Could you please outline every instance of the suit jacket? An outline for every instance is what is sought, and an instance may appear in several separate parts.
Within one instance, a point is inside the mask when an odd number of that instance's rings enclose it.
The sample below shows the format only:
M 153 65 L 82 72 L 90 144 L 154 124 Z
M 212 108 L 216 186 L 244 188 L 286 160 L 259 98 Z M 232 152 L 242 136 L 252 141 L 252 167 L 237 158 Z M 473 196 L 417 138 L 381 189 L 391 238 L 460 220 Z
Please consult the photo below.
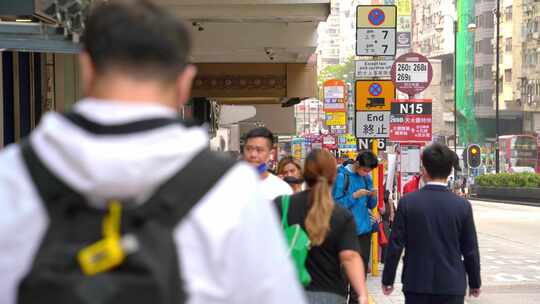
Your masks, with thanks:
M 405 249 L 404 266 L 402 275 L 403 291 L 408 292 L 441 295 L 465 295 L 467 282 L 470 288 L 480 288 L 481 284 L 479 250 L 471 203 L 449 191 L 446 186 L 428 184 L 419 191 L 408 194 L 400 200 L 386 254 L 382 283 L 386 286 L 393 285 L 397 268 L 403 249 Z

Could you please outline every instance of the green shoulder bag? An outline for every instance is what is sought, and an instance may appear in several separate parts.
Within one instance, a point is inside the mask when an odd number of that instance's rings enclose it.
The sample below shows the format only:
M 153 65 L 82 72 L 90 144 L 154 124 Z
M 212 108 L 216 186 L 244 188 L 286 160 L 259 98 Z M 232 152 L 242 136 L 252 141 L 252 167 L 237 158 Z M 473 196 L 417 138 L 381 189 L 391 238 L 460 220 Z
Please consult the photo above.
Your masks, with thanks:
M 303 286 L 307 286 L 311 281 L 311 277 L 305 265 L 310 247 L 310 240 L 308 235 L 299 224 L 289 226 L 288 221 L 288 211 L 290 203 L 290 195 L 284 195 L 281 200 L 282 206 L 282 228 L 284 231 L 288 247 L 288 253 L 291 257 L 295 266 L 299 279 Z

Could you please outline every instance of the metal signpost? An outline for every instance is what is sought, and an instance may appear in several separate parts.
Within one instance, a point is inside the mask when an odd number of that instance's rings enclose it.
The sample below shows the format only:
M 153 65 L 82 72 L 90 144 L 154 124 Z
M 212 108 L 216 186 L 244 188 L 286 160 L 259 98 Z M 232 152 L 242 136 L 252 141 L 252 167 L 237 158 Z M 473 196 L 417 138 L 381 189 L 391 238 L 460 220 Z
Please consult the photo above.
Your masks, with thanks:
M 356 107 L 355 124 L 356 137 L 358 138 L 358 148 L 363 149 L 371 149 L 376 156 L 382 150 L 386 150 L 386 140 L 389 135 L 390 109 L 391 100 L 395 98 L 395 87 L 391 81 L 382 79 L 388 79 L 388 63 L 384 60 L 395 57 L 397 49 L 396 33 L 397 29 L 397 7 L 393 5 L 361 5 L 357 7 L 356 56 L 370 56 L 361 60 L 356 66 L 356 79 L 373 79 L 371 80 L 357 80 L 355 84 L 355 103 Z M 378 236 L 376 232 L 372 239 L 372 275 L 379 276 L 378 259 Z M 373 170 L 373 187 L 382 193 L 382 184 L 378 179 L 379 170 Z M 379 215 L 376 207 L 373 212 L 375 217 Z M 378 202 L 382 202 L 381 195 Z

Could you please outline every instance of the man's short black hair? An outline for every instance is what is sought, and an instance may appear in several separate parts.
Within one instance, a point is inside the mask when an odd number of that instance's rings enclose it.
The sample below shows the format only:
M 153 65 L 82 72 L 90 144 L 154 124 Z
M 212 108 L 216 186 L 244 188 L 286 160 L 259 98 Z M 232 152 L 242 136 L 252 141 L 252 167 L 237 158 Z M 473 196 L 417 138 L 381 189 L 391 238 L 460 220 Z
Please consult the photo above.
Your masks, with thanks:
M 439 143 L 434 143 L 423 149 L 422 155 L 422 163 L 427 172 L 431 178 L 436 179 L 446 179 L 451 173 L 453 167 L 459 168 L 459 162 L 456 167 L 457 156 L 453 150 L 449 149 L 446 145 Z
M 251 130 L 247 133 L 245 138 L 246 142 L 251 138 L 265 138 L 269 140 L 270 149 L 271 148 L 272 148 L 274 144 L 274 136 L 273 134 L 268 128 L 264 127 L 259 127 Z
M 378 161 L 377 157 L 373 152 L 369 151 L 363 151 L 358 154 L 358 155 L 356 159 L 356 162 L 358 166 L 367 168 L 374 169 L 378 166 Z
M 109 0 L 99 2 L 93 6 L 88 15 L 85 24 L 85 30 L 81 39 L 84 50 L 88 53 L 98 74 L 102 74 L 112 70 L 119 70 L 139 79 L 155 79 L 173 83 L 187 65 L 191 44 L 188 32 L 182 21 L 162 8 L 154 4 L 149 0 Z

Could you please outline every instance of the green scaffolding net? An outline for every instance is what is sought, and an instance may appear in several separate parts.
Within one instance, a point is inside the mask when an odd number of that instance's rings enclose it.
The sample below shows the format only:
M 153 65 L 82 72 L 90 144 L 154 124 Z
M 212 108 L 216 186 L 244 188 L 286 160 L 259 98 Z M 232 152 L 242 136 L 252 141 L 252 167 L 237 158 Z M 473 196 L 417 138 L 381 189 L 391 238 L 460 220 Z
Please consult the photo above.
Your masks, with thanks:
M 457 48 L 457 69 L 456 73 L 457 103 L 457 124 L 459 140 L 460 145 L 466 145 L 473 142 L 477 142 L 480 138 L 475 112 L 475 88 L 474 86 L 475 82 L 474 75 L 475 57 L 474 48 L 475 42 L 474 33 L 468 30 L 469 24 L 474 23 L 475 9 L 475 0 L 458 0 L 457 9 L 458 17 Z

